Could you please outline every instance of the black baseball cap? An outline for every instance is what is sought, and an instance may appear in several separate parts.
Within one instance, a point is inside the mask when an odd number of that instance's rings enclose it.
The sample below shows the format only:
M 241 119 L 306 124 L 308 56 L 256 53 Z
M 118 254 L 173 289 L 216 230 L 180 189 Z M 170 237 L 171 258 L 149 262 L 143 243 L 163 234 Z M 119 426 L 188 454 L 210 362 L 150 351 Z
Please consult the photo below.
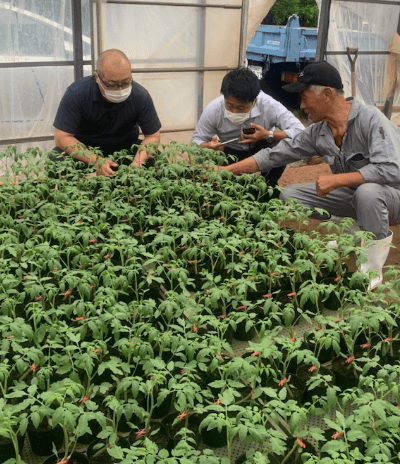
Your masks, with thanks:
M 307 64 L 298 75 L 297 81 L 281 87 L 286 91 L 292 93 L 296 93 L 300 92 L 307 87 L 313 85 L 318 85 L 330 87 L 341 90 L 344 87 L 339 73 L 336 68 L 324 61 Z

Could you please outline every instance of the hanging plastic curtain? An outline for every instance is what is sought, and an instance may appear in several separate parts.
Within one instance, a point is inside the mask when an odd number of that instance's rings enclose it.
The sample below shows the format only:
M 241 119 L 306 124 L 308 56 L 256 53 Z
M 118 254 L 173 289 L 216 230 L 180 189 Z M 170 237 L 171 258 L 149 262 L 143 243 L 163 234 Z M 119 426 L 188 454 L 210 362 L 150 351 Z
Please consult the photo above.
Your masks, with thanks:
M 393 35 L 397 28 L 399 20 L 400 5 L 381 4 L 369 2 L 331 1 L 330 19 L 327 51 L 346 51 L 347 47 L 355 46 L 361 51 L 387 51 Z M 356 60 L 356 97 L 367 104 L 382 105 L 385 100 L 383 89 L 386 63 L 388 56 L 383 54 L 379 55 L 365 55 L 359 54 Z M 344 82 L 346 96 L 351 96 L 351 74 L 350 61 L 346 55 L 328 55 L 328 59 L 338 68 Z
M 237 66 L 240 25 L 240 9 L 214 8 L 195 7 L 197 3 L 204 4 L 208 2 L 189 1 L 195 6 L 180 5 L 178 0 L 175 5 L 111 4 L 103 0 L 102 7 L 102 16 L 103 20 L 101 33 L 104 49 L 117 48 L 123 50 L 129 58 L 133 69 L 171 69 L 171 72 L 156 72 L 133 73 L 133 79 L 143 85 L 151 94 L 164 129 L 183 129 L 194 128 L 198 115 L 197 109 L 199 100 L 203 105 L 203 95 L 207 103 L 219 93 L 220 83 L 225 73 L 220 71 L 213 73 L 205 73 L 202 81 L 195 68 Z M 193 72 L 173 72 L 177 68 L 193 68 Z M 228 0 L 227 4 L 241 6 L 241 0 Z

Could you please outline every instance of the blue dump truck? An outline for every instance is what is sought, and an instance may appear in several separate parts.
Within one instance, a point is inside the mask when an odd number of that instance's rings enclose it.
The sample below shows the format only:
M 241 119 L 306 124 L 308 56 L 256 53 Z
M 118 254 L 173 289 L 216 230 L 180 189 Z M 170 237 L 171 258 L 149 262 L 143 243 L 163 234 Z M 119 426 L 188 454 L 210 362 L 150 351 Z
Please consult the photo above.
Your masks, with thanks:
M 298 94 L 289 94 L 282 89 L 282 86 L 289 82 L 293 73 L 297 73 L 307 64 L 311 62 L 315 59 L 318 32 L 317 28 L 300 27 L 299 19 L 297 15 L 293 15 L 287 19 L 287 26 L 276 26 L 260 25 L 252 39 L 246 51 L 246 57 L 250 67 L 258 67 L 262 70 L 261 89 L 283 104 L 290 110 L 294 110 L 298 108 Z

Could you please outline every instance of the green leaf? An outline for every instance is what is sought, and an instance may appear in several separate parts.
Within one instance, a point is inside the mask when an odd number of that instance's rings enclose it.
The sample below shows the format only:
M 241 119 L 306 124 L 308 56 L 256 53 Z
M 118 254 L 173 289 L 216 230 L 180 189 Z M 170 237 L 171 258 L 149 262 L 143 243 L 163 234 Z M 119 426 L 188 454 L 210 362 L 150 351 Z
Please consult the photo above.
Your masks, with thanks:
M 335 389 L 329 386 L 327 389 L 327 404 L 330 410 L 334 405 L 336 405 L 338 401 L 337 395 Z
M 84 415 L 82 415 L 79 419 L 78 424 L 75 431 L 76 436 L 79 437 L 85 434 L 86 433 L 91 433 L 91 431 L 88 424 L 88 418 Z
M 0 426 L 0 436 L 7 438 L 11 438 L 11 435 L 9 430 L 5 428 L 1 428 Z
M 379 400 L 372 402 L 371 407 L 377 416 L 384 422 L 386 422 L 385 403 L 383 400 Z
M 45 324 L 41 324 L 36 332 L 37 341 L 40 343 L 42 342 L 46 334 L 47 328 Z
M 75 429 L 76 422 L 74 417 L 72 413 L 69 411 L 65 411 L 63 419 L 63 423 L 66 428 L 69 432 L 73 432 Z
M 322 446 L 321 451 L 322 452 L 328 452 L 326 453 L 333 452 L 345 452 L 346 450 L 346 443 L 342 440 L 330 440 Z
M 31 419 L 32 423 L 35 428 L 38 428 L 40 423 L 40 416 L 38 412 L 33 412 L 31 415 Z
M 331 428 L 337 431 L 342 432 L 343 432 L 342 428 L 337 424 L 331 420 L 327 417 L 324 417 L 324 420 L 327 425 Z
M 19 426 L 19 430 L 21 435 L 25 435 L 26 429 L 27 431 L 28 424 L 29 422 L 27 417 L 25 417 L 20 421 Z
M 220 396 L 221 403 L 225 405 L 229 405 L 234 403 L 235 402 L 235 398 L 233 394 L 231 389 L 226 389 Z
M 347 437 L 348 441 L 353 442 L 354 442 L 360 439 L 364 441 L 368 440 L 367 439 L 366 434 L 359 430 L 351 430 L 347 432 Z
M 241 442 L 244 442 L 248 434 L 248 429 L 245 425 L 241 424 L 238 427 L 238 437 Z
M 218 388 L 222 388 L 226 385 L 226 381 L 224 380 L 216 380 L 218 381 L 214 381 L 209 384 L 210 387 L 220 389 Z
M 122 449 L 120 447 L 116 446 L 112 446 L 112 448 L 108 448 L 107 451 L 109 455 L 113 458 L 118 461 L 123 459 L 124 457 L 124 453 Z
M 22 412 L 29 408 L 31 406 L 32 402 L 33 401 L 29 398 L 13 406 L 13 413 Z
M 283 387 L 283 388 L 280 389 L 278 396 L 280 400 L 284 401 L 286 399 L 287 395 L 287 389 Z
M 159 457 L 163 459 L 167 459 L 169 455 L 168 451 L 165 449 L 161 449 L 158 454 L 159 454 Z

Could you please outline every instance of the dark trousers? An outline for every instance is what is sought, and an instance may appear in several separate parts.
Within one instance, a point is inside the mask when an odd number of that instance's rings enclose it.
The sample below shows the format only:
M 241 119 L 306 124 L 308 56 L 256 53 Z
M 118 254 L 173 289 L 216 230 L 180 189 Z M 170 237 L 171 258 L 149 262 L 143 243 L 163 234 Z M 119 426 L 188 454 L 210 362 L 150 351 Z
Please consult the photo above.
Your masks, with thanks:
M 236 159 L 233 161 L 227 162 L 227 165 L 229 165 L 247 158 L 253 155 L 259 151 L 264 148 L 272 148 L 279 143 L 275 141 L 269 144 L 266 140 L 258 143 L 250 145 L 250 150 L 242 151 L 227 147 L 224 149 L 224 153 L 231 155 Z M 285 169 L 285 166 L 274 168 L 267 172 L 261 173 L 264 178 L 266 182 L 269 186 L 273 187 L 277 186 L 279 180 Z

